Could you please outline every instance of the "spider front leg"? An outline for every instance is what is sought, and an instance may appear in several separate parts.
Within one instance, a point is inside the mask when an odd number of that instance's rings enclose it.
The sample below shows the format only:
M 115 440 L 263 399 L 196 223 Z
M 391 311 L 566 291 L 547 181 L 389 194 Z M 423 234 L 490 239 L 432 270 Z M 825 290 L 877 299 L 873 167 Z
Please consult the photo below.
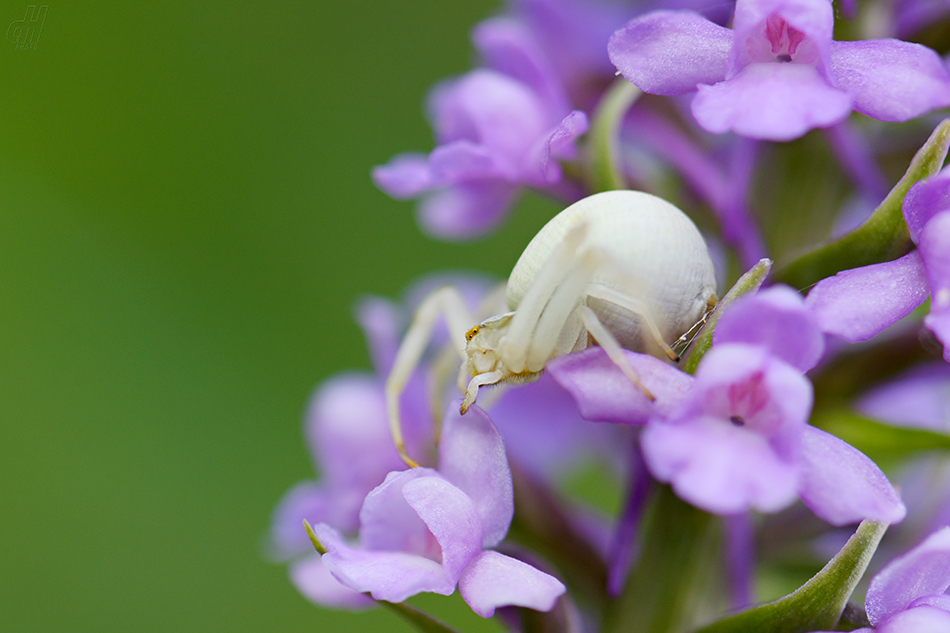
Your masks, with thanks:
M 409 329 L 401 344 L 386 382 L 385 390 L 388 416 L 393 440 L 398 453 L 405 463 L 411 467 L 418 467 L 419 463 L 409 457 L 406 448 L 401 425 L 399 402 L 402 393 L 431 339 L 438 317 L 444 315 L 449 330 L 451 343 L 463 361 L 465 360 L 465 333 L 473 320 L 459 292 L 454 287 L 444 287 L 432 293 L 419 305 Z

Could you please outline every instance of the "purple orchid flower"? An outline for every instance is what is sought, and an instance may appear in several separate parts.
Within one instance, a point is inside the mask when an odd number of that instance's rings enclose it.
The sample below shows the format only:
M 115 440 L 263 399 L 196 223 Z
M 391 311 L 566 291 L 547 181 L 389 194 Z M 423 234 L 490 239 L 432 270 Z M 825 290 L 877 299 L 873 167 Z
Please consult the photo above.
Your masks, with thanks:
M 400 602 L 422 591 L 450 595 L 457 585 L 463 598 L 481 617 L 491 617 L 498 606 L 517 605 L 547 612 L 567 589 L 560 581 L 530 565 L 489 549 L 497 545 L 505 537 L 513 515 L 513 490 L 503 442 L 487 414 L 474 406 L 463 420 L 455 403 L 449 410 L 439 452 L 439 469 L 418 468 L 390 473 L 384 482 L 367 496 L 361 510 L 358 546 L 349 546 L 337 530 L 325 524 L 315 525 L 315 532 L 327 551 L 321 562 L 341 584 L 357 592 L 368 592 L 377 600 Z
M 917 244 L 917 249 L 896 260 L 839 272 L 836 276 L 821 280 L 809 293 L 805 303 L 815 314 L 822 330 L 851 342 L 868 340 L 909 314 L 931 296 L 930 314 L 923 321 L 944 346 L 944 359 L 950 362 L 950 169 L 944 169 L 935 176 L 915 184 L 905 197 L 903 209 L 912 240 Z
M 545 56 L 528 32 L 513 19 L 499 18 L 482 22 L 473 33 L 474 43 L 487 66 L 436 86 L 429 95 L 428 106 L 438 145 L 428 156 L 414 153 L 398 155 L 387 164 L 373 169 L 374 183 L 390 195 L 400 199 L 423 197 L 418 209 L 419 221 L 428 233 L 442 239 L 466 239 L 486 233 L 501 223 L 520 188 L 527 186 L 558 193 L 571 200 L 578 195 L 563 179 L 558 160 L 575 157 L 575 140 L 588 129 L 586 114 L 570 108 L 566 94 Z
M 714 338 L 715 345 L 704 357 L 695 378 L 650 357 L 628 352 L 627 358 L 657 399 L 651 404 L 631 385 L 624 385 L 622 373 L 606 364 L 597 349 L 556 360 L 548 366 L 556 379 L 576 397 L 583 415 L 592 419 L 644 425 L 640 443 L 649 470 L 656 479 L 670 483 L 679 496 L 702 509 L 729 516 L 751 509 L 775 513 L 800 498 L 819 518 L 838 526 L 869 518 L 894 524 L 907 513 L 892 485 L 872 461 L 845 442 L 807 424 L 812 400 L 812 387 L 802 373 L 815 366 L 824 351 L 822 335 L 799 295 L 788 287 L 776 287 L 737 302 L 720 318 Z
M 950 583 L 950 527 L 944 527 L 931 535 L 904 555 L 895 559 L 873 578 L 867 593 L 865 605 L 869 621 L 873 628 L 858 628 L 855 633 L 940 633 L 950 630 L 950 597 L 946 593 Z
M 852 109 L 883 121 L 905 121 L 950 103 L 950 77 L 937 53 L 920 45 L 890 39 L 849 42 L 832 41 L 834 10 L 828 0 L 737 0 L 733 29 L 723 28 L 690 11 L 657 11 L 633 20 L 613 35 L 608 46 L 610 58 L 623 75 L 647 93 L 677 95 L 697 91 L 690 108 L 699 125 L 713 133 L 732 131 L 740 135 L 764 140 L 785 141 L 800 137 L 810 129 L 831 126 L 845 119 Z

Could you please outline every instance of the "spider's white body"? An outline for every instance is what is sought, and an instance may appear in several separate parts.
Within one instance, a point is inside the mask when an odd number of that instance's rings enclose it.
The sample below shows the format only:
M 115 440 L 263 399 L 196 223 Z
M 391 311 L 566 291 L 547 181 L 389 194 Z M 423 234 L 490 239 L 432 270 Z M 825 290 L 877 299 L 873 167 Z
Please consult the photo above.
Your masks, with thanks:
M 443 313 L 471 381 L 459 385 L 466 394 L 462 407 L 463 414 L 474 401 L 480 385 L 531 380 L 537 377 L 551 359 L 598 343 L 646 396 L 652 398 L 622 354 L 621 348 L 676 358 L 669 344 L 695 324 L 716 303 L 714 270 L 706 246 L 698 230 L 687 216 L 674 206 L 650 194 L 632 191 L 609 191 L 585 198 L 556 215 L 531 241 L 513 269 L 507 285 L 507 301 L 510 312 L 493 317 L 469 329 L 473 320 L 456 290 L 447 287 L 435 292 L 422 303 L 398 354 L 387 384 L 390 419 L 397 448 L 409 464 L 415 464 L 405 453 L 399 425 L 398 398 L 429 340 L 436 318 Z

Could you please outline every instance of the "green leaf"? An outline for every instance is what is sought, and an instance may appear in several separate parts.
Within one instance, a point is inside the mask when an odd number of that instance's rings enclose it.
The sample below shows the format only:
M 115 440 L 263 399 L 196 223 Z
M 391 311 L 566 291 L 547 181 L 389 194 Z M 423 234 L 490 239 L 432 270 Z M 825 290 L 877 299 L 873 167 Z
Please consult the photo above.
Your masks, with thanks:
M 715 327 L 723 312 L 735 301 L 740 297 L 749 293 L 754 293 L 761 287 L 771 268 L 772 262 L 768 259 L 762 259 L 739 279 L 718 304 L 716 308 L 706 322 L 693 342 L 688 356 L 681 366 L 682 370 L 689 374 L 694 374 L 702 357 L 712 347 L 712 337 Z
M 950 450 L 950 435 L 936 431 L 925 429 L 890 425 L 861 415 L 845 408 L 836 408 L 817 412 L 813 415 L 812 424 L 840 438 L 865 453 L 874 460 L 903 458 L 920 451 L 935 450 Z
M 430 615 L 411 605 L 403 603 L 392 603 L 384 601 L 377 601 L 377 603 L 396 613 L 423 633 L 458 633 L 458 631 Z
M 417 608 L 404 603 L 393 603 L 375 599 L 376 603 L 394 612 L 424 633 L 458 633 L 456 630 Z M 304 519 L 303 524 L 311 541 L 317 552 L 322 555 L 327 553 L 327 550 L 318 539 L 308 521 Z M 370 594 L 364 594 L 371 598 Z
M 864 521 L 842 549 L 821 571 L 793 593 L 777 601 L 730 616 L 700 629 L 695 633 L 805 633 L 813 631 L 829 631 L 834 629 L 851 594 L 864 572 L 887 526 L 876 522 Z
M 313 544 L 317 552 L 322 555 L 327 553 L 327 550 L 318 539 L 313 530 L 312 527 L 306 519 L 304 519 L 303 522 L 304 527 L 312 544 Z
M 602 631 L 606 633 L 674 633 L 684 630 L 693 624 L 697 610 L 708 601 L 710 580 L 715 571 L 721 568 L 717 547 L 720 539 L 719 524 L 715 517 L 680 500 L 669 486 L 659 485 L 641 529 L 640 555 L 620 596 L 611 603 L 605 615 Z
M 906 253 L 911 246 L 910 236 L 902 212 L 902 203 L 907 192 L 913 184 L 938 172 L 942 166 L 950 145 L 950 119 L 941 122 L 913 159 L 906 173 L 874 212 L 863 224 L 836 240 L 821 246 L 796 260 L 776 273 L 775 280 L 800 289 L 808 288 L 822 279 L 832 276 L 840 271 L 896 259 Z
M 594 115 L 589 137 L 588 149 L 591 168 L 590 177 L 592 192 L 628 189 L 627 183 L 620 168 L 619 133 L 621 123 L 625 114 L 642 93 L 636 86 L 623 78 L 618 78 L 608 90 L 602 99 Z

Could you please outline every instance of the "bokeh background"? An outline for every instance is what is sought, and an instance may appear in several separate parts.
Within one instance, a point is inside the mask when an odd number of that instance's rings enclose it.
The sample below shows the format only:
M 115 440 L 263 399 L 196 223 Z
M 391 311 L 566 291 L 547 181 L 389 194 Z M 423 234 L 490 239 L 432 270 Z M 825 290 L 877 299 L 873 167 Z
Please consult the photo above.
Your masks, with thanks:
M 453 246 L 428 240 L 416 229 L 412 203 L 392 201 L 372 186 L 368 170 L 401 150 L 430 150 L 433 141 L 421 105 L 431 83 L 471 67 L 470 27 L 499 8 L 497 0 L 387 2 L 352 1 L 347 3 L 51 3 L 35 50 L 19 50 L 7 39 L 0 40 L 0 74 L 6 86 L 0 101 L 0 594 L 0 631 L 279 631 L 410 630 L 389 613 L 349 614 L 317 609 L 297 594 L 286 578 L 285 566 L 267 561 L 265 543 L 270 513 L 285 489 L 314 473 L 301 436 L 301 414 L 316 384 L 339 371 L 370 367 L 362 337 L 352 318 L 352 303 L 365 292 L 396 297 L 412 279 L 429 271 L 465 267 L 504 277 L 529 239 L 553 211 L 551 204 L 529 197 L 501 235 L 480 242 Z M 495 630 L 451 598 L 418 601 L 466 630 Z M 22 19 L 29 4 L 5 1 L 0 8 L 0 29 Z

